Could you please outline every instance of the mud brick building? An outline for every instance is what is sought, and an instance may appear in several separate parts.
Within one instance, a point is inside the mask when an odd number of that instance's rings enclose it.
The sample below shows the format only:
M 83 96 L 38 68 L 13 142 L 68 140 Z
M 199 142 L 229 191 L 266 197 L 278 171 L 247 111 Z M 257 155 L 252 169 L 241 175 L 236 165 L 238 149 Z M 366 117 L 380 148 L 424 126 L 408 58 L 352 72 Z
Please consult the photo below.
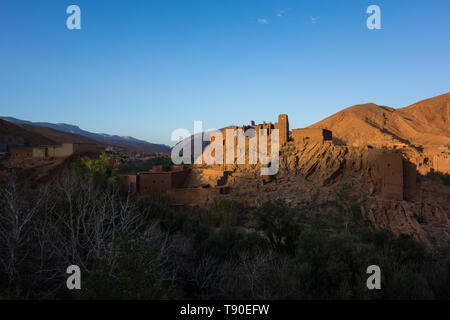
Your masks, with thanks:
M 439 154 L 433 156 L 432 163 L 434 170 L 440 172 L 450 174 L 450 155 L 448 154 Z
M 23 160 L 28 159 L 36 159 L 59 158 L 65 158 L 70 156 L 74 154 L 93 153 L 101 153 L 105 149 L 93 143 L 64 143 L 60 145 L 43 145 L 35 147 L 19 147 L 11 148 L 11 158 Z
M 382 197 L 386 199 L 395 200 L 406 200 L 411 201 L 415 199 L 417 189 L 417 175 L 416 166 L 404 159 L 401 153 L 383 153 L 378 156 L 376 164 L 376 173 L 380 191 Z
M 149 171 L 145 172 L 141 172 L 137 174 L 137 180 L 138 190 L 139 194 L 150 194 L 165 193 L 167 190 L 172 189 L 183 188 L 188 175 L 190 170 L 185 166 L 166 166 L 158 165 L 160 166 L 155 166 Z
M 332 132 L 328 130 L 324 129 L 312 128 L 302 128 L 298 129 L 294 129 L 292 130 L 292 134 L 291 136 L 293 141 L 297 142 L 312 141 L 331 141 L 332 139 Z

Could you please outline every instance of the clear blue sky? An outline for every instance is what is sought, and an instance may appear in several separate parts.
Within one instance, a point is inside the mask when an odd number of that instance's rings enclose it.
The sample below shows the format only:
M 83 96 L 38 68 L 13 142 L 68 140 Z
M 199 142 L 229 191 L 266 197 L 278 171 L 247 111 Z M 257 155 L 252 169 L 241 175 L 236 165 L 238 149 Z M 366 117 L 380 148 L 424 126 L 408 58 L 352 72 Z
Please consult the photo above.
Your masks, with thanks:
M 278 113 L 288 113 L 292 127 L 307 126 L 351 105 L 372 102 L 393 107 L 403 107 L 419 100 L 450 91 L 450 0 L 391 0 L 387 1 L 333 0 L 127 0 L 50 0 L 42 1 L 0 0 L 0 114 L 33 121 L 64 122 L 78 125 L 85 130 L 131 136 L 159 143 L 170 143 L 170 133 L 177 128 L 193 129 L 193 120 L 203 120 L 205 128 L 219 128 L 227 125 L 276 120 Z M 71 4 L 79 5 L 82 12 L 82 29 L 69 31 L 66 27 L 66 8 Z M 366 25 L 366 9 L 371 3 L 381 7 L 382 30 L 367 30 Z

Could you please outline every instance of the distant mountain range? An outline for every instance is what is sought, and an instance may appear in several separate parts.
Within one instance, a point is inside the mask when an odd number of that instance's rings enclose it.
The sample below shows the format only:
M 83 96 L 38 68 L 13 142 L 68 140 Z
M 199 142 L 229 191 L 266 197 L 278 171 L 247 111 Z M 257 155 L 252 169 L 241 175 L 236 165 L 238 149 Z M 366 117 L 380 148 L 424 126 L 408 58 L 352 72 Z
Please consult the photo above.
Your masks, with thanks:
M 82 129 L 75 125 L 62 123 L 34 122 L 19 119 L 12 117 L 0 117 L 0 119 L 4 120 L 17 125 L 29 131 L 31 131 L 41 135 L 59 143 L 64 141 L 65 138 L 71 140 L 65 142 L 70 142 L 77 140 L 76 136 L 85 137 L 104 144 L 132 150 L 160 153 L 169 153 L 171 148 L 169 146 L 162 144 L 156 144 L 141 140 L 128 136 L 121 136 L 102 133 L 93 133 Z M 58 132 L 62 132 L 73 135 L 69 139 L 69 136 L 61 136 L 60 134 L 58 138 Z M 45 130 L 45 128 L 51 129 L 53 130 Z M 85 139 L 77 139 L 82 141 Z

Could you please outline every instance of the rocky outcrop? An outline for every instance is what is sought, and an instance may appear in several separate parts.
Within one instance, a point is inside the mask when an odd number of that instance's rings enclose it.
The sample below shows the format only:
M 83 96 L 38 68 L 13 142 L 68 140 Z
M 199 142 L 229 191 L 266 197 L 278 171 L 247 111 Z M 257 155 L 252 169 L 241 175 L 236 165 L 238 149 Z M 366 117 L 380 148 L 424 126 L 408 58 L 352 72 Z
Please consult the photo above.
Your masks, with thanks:
M 281 150 L 280 165 L 280 171 L 273 181 L 266 182 L 258 175 L 259 170 L 258 166 L 239 166 L 231 173 L 227 184 L 231 187 L 232 191 L 227 197 L 243 202 L 251 206 L 259 205 L 268 200 L 282 200 L 292 206 L 307 209 L 313 211 L 328 204 L 333 200 L 336 190 L 344 183 L 351 184 L 355 192 L 365 206 L 364 212 L 375 227 L 380 229 L 389 228 L 395 235 L 408 234 L 430 247 L 446 245 L 450 239 L 450 187 L 443 185 L 440 181 L 428 176 L 418 175 L 414 180 L 414 196 L 405 200 L 388 199 L 381 191 L 381 178 L 377 164 L 380 158 L 386 158 L 386 154 L 394 151 L 366 147 L 351 147 L 336 145 L 329 142 L 318 142 L 294 143 L 290 142 Z M 401 152 L 396 155 L 402 157 Z
M 424 243 L 429 247 L 433 247 L 447 245 L 450 238 L 450 218 L 441 206 L 430 203 L 417 203 L 402 201 L 386 201 L 382 199 L 377 199 L 371 202 L 368 214 L 368 219 L 377 227 L 381 229 L 385 228 L 389 229 L 396 235 L 406 234 L 414 236 L 418 240 Z

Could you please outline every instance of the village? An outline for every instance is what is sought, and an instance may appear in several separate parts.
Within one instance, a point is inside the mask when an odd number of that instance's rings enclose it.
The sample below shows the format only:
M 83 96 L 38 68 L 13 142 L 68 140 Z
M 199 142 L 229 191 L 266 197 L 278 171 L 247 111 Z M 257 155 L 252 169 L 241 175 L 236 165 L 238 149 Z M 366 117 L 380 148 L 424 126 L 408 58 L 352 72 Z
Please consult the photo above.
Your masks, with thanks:
M 172 205 L 203 205 L 211 202 L 218 198 L 232 194 L 236 185 L 256 181 L 262 185 L 269 184 L 277 179 L 277 175 L 258 175 L 258 171 L 252 171 L 254 165 L 229 163 L 225 162 L 227 149 L 224 149 L 223 164 L 206 164 L 205 162 L 193 164 L 169 165 L 171 166 L 158 165 L 147 171 L 121 175 L 122 184 L 125 189 L 138 196 L 151 195 L 163 195 Z M 368 165 L 373 172 L 373 180 L 379 196 L 384 199 L 399 201 L 414 201 L 422 196 L 417 188 L 417 179 L 418 171 L 417 166 L 405 157 L 395 145 L 389 148 L 375 148 L 368 146 Z M 331 131 L 324 129 L 310 128 L 289 130 L 288 115 L 283 114 L 278 117 L 278 123 L 271 123 L 255 124 L 253 120 L 249 126 L 242 126 L 243 130 L 253 129 L 257 132 L 262 129 L 270 136 L 273 129 L 279 129 L 280 155 L 282 163 L 289 155 L 289 148 L 300 148 L 308 144 L 318 144 L 323 145 L 327 148 L 340 148 L 344 150 L 345 146 L 336 146 L 333 141 L 333 136 Z M 448 157 L 438 154 L 431 159 L 439 168 L 448 169 Z M 250 144 L 250 138 L 246 137 L 245 154 L 248 160 Z M 236 142 L 235 142 L 233 157 L 236 161 L 239 155 Z M 235 125 L 226 128 L 239 129 Z M 422 167 L 423 160 L 417 163 Z M 224 146 L 227 141 L 223 141 Z
M 285 175 L 294 176 L 298 174 L 286 171 L 286 161 L 290 161 L 292 150 L 303 150 L 305 146 L 319 145 L 328 150 L 336 150 L 342 153 L 348 153 L 353 147 L 345 146 L 334 140 L 332 131 L 322 128 L 300 128 L 290 129 L 288 115 L 280 114 L 276 123 L 264 122 L 260 125 L 250 120 L 250 125 L 225 127 L 223 131 L 229 130 L 247 132 L 253 130 L 256 136 L 244 136 L 245 147 L 239 146 L 236 134 L 231 144 L 232 148 L 223 148 L 222 163 L 206 163 L 202 157 L 200 162 L 165 165 L 153 165 L 150 170 L 131 172 L 121 172 L 120 177 L 122 188 L 135 196 L 162 195 L 173 205 L 205 205 L 221 197 L 232 197 L 239 185 L 256 182 L 262 186 L 276 183 L 277 179 L 281 181 Z M 424 175 L 433 170 L 445 173 L 450 172 L 450 160 L 448 152 L 440 148 L 429 148 L 422 153 L 417 152 L 416 148 L 405 145 L 392 144 L 380 147 L 366 145 L 367 166 L 372 172 L 370 179 L 373 183 L 377 194 L 380 198 L 401 201 L 420 201 L 423 192 L 417 187 L 418 175 Z M 77 142 L 32 146 L 25 146 L 23 137 L 1 135 L 0 140 L 0 148 L 4 162 L 9 167 L 53 168 L 59 166 L 66 161 L 81 156 L 98 157 L 102 152 L 111 156 L 115 164 L 143 163 L 152 159 L 164 158 L 170 163 L 168 154 L 136 151 L 93 143 Z M 263 169 L 269 164 L 252 162 L 252 150 L 256 149 L 255 157 L 262 157 L 259 143 L 263 132 L 271 150 L 270 139 L 276 129 L 279 147 L 275 149 L 281 165 L 281 171 L 274 174 L 263 174 Z M 214 143 L 214 137 L 202 152 L 201 156 L 209 152 Z M 301 151 L 296 162 L 301 162 L 307 153 Z M 223 146 L 229 146 L 228 135 L 224 135 Z M 319 169 L 312 166 L 307 175 Z M 351 160 L 347 154 L 342 165 Z M 337 176 L 342 174 L 341 170 L 332 174 Z M 175 145 L 172 155 L 179 151 Z

